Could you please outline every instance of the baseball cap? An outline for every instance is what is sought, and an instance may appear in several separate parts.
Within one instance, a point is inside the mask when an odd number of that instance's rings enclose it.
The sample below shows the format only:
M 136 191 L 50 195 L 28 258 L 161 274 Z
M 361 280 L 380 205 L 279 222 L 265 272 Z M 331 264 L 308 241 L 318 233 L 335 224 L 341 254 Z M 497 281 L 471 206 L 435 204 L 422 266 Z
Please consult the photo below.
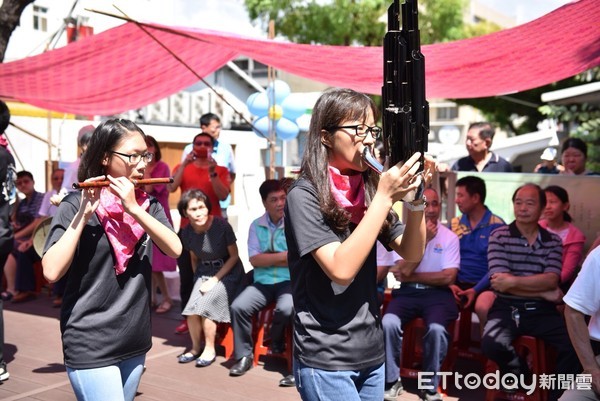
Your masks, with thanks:
M 556 159 L 557 151 L 556 149 L 552 147 L 549 147 L 545 149 L 540 157 L 541 160 L 550 161 L 552 161 Z

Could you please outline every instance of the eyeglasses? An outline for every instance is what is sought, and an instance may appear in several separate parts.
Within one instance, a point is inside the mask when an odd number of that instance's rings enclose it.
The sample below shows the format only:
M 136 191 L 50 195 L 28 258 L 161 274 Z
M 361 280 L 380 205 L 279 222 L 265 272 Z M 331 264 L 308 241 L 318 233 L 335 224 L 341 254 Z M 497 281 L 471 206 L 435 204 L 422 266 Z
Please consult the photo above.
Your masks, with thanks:
M 212 142 L 208 141 L 206 142 L 202 141 L 198 141 L 193 143 L 195 144 L 193 145 L 198 146 L 204 146 L 209 147 L 213 146 Z
M 330 130 L 337 129 L 355 129 L 355 135 L 360 138 L 365 138 L 369 132 L 374 139 L 378 139 L 381 135 L 383 131 L 381 127 L 375 126 L 369 126 L 365 124 L 357 124 L 359 125 L 337 126 L 331 127 Z
M 152 153 L 147 152 L 143 154 L 127 154 L 119 152 L 113 151 L 109 152 L 115 154 L 128 158 L 129 163 L 134 164 L 135 164 L 139 163 L 142 159 L 146 162 L 144 163 L 149 163 L 153 160 L 154 154 Z
M 30 183 L 33 181 L 29 179 L 20 179 L 22 180 L 17 180 L 16 179 L 15 184 L 18 186 Z

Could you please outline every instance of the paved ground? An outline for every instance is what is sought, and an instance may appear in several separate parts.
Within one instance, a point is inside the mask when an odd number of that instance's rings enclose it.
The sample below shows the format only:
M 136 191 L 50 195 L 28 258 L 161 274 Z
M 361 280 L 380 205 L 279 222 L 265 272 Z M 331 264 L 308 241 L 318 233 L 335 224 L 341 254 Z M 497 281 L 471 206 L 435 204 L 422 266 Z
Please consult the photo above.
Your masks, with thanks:
M 153 347 L 147 357 L 147 370 L 143 377 L 137 401 L 162 400 L 185 401 L 189 400 L 212 401 L 234 400 L 247 401 L 253 400 L 270 401 L 299 401 L 300 397 L 294 388 L 280 388 L 277 384 L 286 372 L 285 361 L 274 357 L 266 357 L 263 364 L 253 369 L 242 377 L 234 378 L 228 376 L 228 370 L 232 363 L 220 356 L 214 364 L 207 368 L 199 369 L 190 364 L 177 364 L 176 357 L 188 344 L 188 337 L 173 334 L 173 329 L 178 323 L 178 309 L 174 309 L 166 315 L 153 315 Z M 5 325 L 5 358 L 9 364 L 10 379 L 0 384 L 0 400 L 34 400 L 71 401 L 75 400 L 63 366 L 59 331 L 58 310 L 51 307 L 49 298 L 44 294 L 37 299 L 24 304 L 5 303 L 4 317 Z M 464 391 L 450 390 L 446 400 L 477 401 L 485 399 L 483 391 Z M 405 380 L 406 393 L 399 397 L 399 401 L 417 401 L 415 380 Z M 466 371 L 479 371 L 481 367 L 464 364 L 459 369 Z

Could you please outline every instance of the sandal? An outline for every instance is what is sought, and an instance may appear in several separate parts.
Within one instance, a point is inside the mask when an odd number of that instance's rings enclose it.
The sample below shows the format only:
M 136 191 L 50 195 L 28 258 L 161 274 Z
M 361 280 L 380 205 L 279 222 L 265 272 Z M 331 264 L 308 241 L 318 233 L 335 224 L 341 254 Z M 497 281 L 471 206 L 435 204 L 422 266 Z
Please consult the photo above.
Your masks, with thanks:
M 158 314 L 162 314 L 168 312 L 172 307 L 172 302 L 168 301 L 163 301 L 158 307 L 156 310 L 157 315 Z
M 9 291 L 5 291 L 0 294 L 0 298 L 4 301 L 11 301 L 14 296 L 15 295 L 11 292 Z

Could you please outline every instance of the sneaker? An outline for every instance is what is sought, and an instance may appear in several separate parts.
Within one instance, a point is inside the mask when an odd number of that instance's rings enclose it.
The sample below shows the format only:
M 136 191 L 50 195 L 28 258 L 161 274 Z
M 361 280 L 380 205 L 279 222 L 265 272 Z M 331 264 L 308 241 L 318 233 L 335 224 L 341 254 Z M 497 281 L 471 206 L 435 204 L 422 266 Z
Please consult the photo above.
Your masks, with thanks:
M 384 400 L 389 401 L 394 401 L 398 399 L 396 398 L 404 392 L 401 380 L 399 379 L 394 384 L 388 387 L 388 384 L 386 384 L 386 389 L 384 393 Z
M 187 334 L 189 331 L 188 327 L 187 320 L 183 320 L 181 324 L 177 326 L 175 330 L 175 334 Z
M 420 395 L 420 400 L 425 401 L 442 401 L 442 397 L 440 393 L 429 393 L 425 391 L 422 391 Z
M 9 377 L 10 376 L 8 371 L 7 370 L 7 366 L 5 362 L 1 362 L 3 363 L 0 363 L 0 381 L 4 381 L 8 379 Z

